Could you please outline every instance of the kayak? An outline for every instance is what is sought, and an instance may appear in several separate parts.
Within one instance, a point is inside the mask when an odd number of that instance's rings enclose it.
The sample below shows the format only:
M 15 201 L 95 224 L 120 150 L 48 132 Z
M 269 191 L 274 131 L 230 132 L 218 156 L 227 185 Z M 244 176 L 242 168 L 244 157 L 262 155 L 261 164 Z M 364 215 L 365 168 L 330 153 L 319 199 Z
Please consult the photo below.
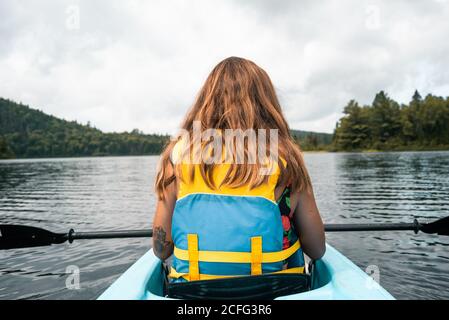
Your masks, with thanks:
M 378 300 L 393 300 L 394 297 L 351 261 L 332 246 L 327 243 L 325 255 L 319 260 L 315 261 L 315 268 L 312 274 L 312 285 L 311 290 L 305 292 L 276 297 L 277 300 Z M 106 290 L 97 298 L 100 300 L 160 300 L 171 299 L 163 296 L 163 287 L 165 276 L 165 272 L 161 261 L 156 257 L 151 249 L 136 262 L 126 271 Z

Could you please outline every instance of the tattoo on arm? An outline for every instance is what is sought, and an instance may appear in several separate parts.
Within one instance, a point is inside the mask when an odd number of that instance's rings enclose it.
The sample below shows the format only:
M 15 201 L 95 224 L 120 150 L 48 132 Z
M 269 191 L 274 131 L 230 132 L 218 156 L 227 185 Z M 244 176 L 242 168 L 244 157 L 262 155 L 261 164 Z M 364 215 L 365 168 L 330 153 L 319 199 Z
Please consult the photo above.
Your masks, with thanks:
M 161 255 L 165 255 L 169 253 L 171 253 L 171 251 L 173 247 L 173 242 L 171 241 L 167 241 L 166 238 L 166 233 L 162 227 L 157 227 L 153 229 L 154 250 Z

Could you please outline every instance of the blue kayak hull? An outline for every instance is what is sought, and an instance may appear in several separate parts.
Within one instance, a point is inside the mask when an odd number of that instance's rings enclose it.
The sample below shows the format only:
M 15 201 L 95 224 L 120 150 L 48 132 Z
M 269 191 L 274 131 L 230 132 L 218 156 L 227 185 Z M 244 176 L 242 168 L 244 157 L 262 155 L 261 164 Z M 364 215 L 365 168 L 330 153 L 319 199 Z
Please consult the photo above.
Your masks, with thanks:
M 281 300 L 363 300 L 369 299 L 376 300 L 391 300 L 395 298 L 351 261 L 330 245 L 326 245 L 326 254 L 320 260 L 316 261 L 312 290 L 298 294 L 294 294 L 277 298 Z M 164 276 L 161 262 L 154 254 L 151 249 L 135 263 L 110 286 L 98 299 L 103 300 L 164 300 L 169 298 L 163 297 L 162 287 Z

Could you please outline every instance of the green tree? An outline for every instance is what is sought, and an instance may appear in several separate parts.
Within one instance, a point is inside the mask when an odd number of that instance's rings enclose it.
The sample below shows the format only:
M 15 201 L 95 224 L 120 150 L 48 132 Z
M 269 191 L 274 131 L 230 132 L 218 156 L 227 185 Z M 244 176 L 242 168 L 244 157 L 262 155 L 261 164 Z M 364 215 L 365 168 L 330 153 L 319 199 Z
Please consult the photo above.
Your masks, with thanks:
M 358 106 L 359 105 L 355 100 L 351 100 L 344 109 L 344 116 L 337 125 L 334 135 L 334 142 L 339 149 L 348 150 L 353 150 L 367 147 L 367 144 L 370 133 L 369 120 L 367 108 Z
M 449 149 L 449 97 L 445 98 L 428 94 L 423 100 L 420 93 L 416 90 L 409 104 L 400 105 L 382 91 L 375 95 L 372 105 L 361 108 L 355 101 L 351 101 L 344 109 L 344 115 L 337 124 L 334 133 L 334 147 L 339 150 L 379 149 L 384 150 L 405 149 L 440 149 L 444 148 Z
M 370 117 L 370 123 L 371 143 L 372 145 L 381 147 L 390 140 L 398 135 L 401 130 L 401 121 L 399 104 L 388 97 L 388 96 L 384 91 L 380 91 L 375 97 L 372 106 Z
M 14 158 L 15 155 L 9 147 L 7 141 L 2 137 L 4 136 L 0 136 L 0 159 L 3 159 Z

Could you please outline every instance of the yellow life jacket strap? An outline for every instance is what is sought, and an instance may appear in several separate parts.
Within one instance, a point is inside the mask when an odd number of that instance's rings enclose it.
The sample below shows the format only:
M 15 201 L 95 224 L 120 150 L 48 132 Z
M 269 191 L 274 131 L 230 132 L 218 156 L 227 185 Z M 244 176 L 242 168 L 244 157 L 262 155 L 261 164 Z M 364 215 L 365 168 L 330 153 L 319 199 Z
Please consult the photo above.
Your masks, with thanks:
M 199 266 L 198 259 L 199 261 L 198 240 L 198 236 L 195 234 L 188 234 L 188 251 L 189 271 L 190 279 L 195 280 L 199 280 L 200 276 L 199 275 Z
M 221 275 L 217 275 L 199 274 L 199 278 L 194 280 L 190 277 L 188 273 L 179 273 L 172 267 L 170 271 L 169 277 L 172 278 L 177 279 L 182 277 L 183 278 L 188 281 L 203 280 L 209 280 L 218 279 L 231 278 L 248 276 L 250 275 L 233 275 L 227 276 Z M 275 272 L 269 273 L 265 273 L 268 274 L 290 274 L 295 273 L 299 274 L 304 273 L 304 267 L 295 267 L 293 268 L 287 269 Z
M 262 274 L 262 237 L 258 236 L 256 237 L 252 237 L 251 240 L 251 275 L 258 275 Z
M 259 262 L 259 258 L 260 252 L 258 248 L 258 240 L 252 240 L 260 237 L 251 237 L 252 250 L 256 250 L 259 252 L 239 252 L 217 251 L 198 251 L 196 248 L 198 255 L 198 261 L 203 262 L 239 263 L 252 263 L 255 267 Z M 261 259 L 260 263 L 273 263 L 283 261 L 287 259 L 295 253 L 300 247 L 299 239 L 292 246 L 284 250 L 273 252 L 261 252 Z M 189 250 L 186 250 L 174 247 L 174 254 L 176 258 L 190 262 L 189 254 Z M 262 243 L 260 239 L 260 249 L 262 245 Z M 196 241 L 198 240 L 196 236 Z M 188 243 L 188 248 L 190 247 Z

